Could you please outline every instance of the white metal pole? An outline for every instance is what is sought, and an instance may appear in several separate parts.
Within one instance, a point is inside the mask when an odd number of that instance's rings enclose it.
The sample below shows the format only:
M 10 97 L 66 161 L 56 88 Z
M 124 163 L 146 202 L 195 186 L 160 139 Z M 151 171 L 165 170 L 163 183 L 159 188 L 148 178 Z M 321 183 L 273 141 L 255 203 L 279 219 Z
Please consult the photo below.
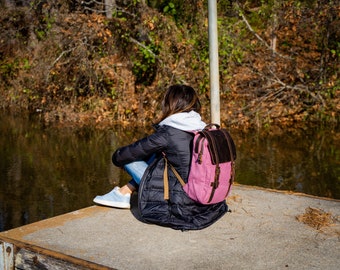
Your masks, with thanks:
M 209 45 L 209 54 L 210 76 L 210 81 L 211 117 L 211 122 L 213 123 L 220 124 L 220 105 L 219 82 L 219 76 L 218 41 L 217 18 L 217 0 L 208 0 L 208 23 Z

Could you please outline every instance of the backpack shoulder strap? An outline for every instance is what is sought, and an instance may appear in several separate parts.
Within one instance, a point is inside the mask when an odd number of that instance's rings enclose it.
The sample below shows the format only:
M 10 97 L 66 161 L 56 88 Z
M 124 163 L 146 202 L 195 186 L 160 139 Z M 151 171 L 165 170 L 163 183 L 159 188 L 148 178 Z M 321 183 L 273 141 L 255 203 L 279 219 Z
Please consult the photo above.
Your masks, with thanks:
M 186 185 L 185 184 L 184 180 L 173 166 L 168 160 L 164 153 L 163 152 L 163 157 L 165 164 L 163 176 L 164 188 L 164 200 L 168 200 L 169 198 L 169 187 L 168 170 L 168 163 L 170 167 L 175 176 L 182 186 Z

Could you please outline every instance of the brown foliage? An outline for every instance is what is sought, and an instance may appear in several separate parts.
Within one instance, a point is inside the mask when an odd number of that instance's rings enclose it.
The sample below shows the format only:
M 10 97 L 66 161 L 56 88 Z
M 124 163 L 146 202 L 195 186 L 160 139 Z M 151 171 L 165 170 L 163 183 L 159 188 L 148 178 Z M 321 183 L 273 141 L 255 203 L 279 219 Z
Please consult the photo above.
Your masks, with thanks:
M 233 66 L 234 77 L 228 82 L 233 93 L 231 96 L 239 109 L 233 113 L 234 122 L 239 124 L 241 119 L 243 125 L 255 124 L 260 126 L 277 122 L 283 125 L 295 122 L 310 121 L 317 121 L 321 111 L 325 113 L 320 118 L 337 121 L 336 112 L 340 108 L 333 106 L 338 103 L 339 87 L 339 60 L 330 47 L 331 43 L 340 37 L 338 29 L 334 27 L 338 22 L 339 6 L 314 4 L 314 8 L 294 8 L 294 1 L 285 1 L 279 8 L 284 10 L 281 20 L 274 30 L 270 27 L 257 32 L 262 38 L 253 37 L 250 41 L 254 50 L 246 52 L 245 60 L 242 65 Z M 275 35 L 278 45 L 274 50 L 269 45 Z M 329 98 L 336 102 L 330 103 Z M 328 37 L 333 36 L 333 40 Z
M 209 83 L 206 3 L 202 1 L 187 1 L 182 9 L 180 4 L 174 7 L 171 14 L 164 12 L 164 4 L 154 9 L 141 3 L 134 4 L 116 0 L 116 13 L 111 20 L 105 17 L 98 5 L 89 5 L 98 1 L 87 1 L 88 6 L 82 6 L 79 1 L 61 1 L 39 2 L 31 10 L 24 7 L 4 10 L 1 19 L 0 48 L 1 106 L 26 108 L 44 113 L 48 122 L 108 123 L 133 121 L 139 125 L 148 124 L 156 119 L 159 103 L 165 88 L 172 83 L 187 83 L 199 90 L 204 107 L 203 118 L 209 122 Z M 237 8 L 221 3 L 220 19 L 221 83 L 221 119 L 226 125 L 245 128 L 276 124 L 284 125 L 308 121 L 325 121 L 338 123 L 340 110 L 339 89 L 339 5 L 325 1 L 312 1 L 310 5 L 297 1 L 280 1 L 269 9 L 269 14 L 274 14 L 275 22 L 271 16 L 256 18 L 263 15 L 266 7 L 253 0 L 248 7 L 248 1 L 239 1 L 244 4 Z M 239 17 L 238 12 L 242 12 L 245 16 Z M 277 40 L 275 49 L 273 36 Z

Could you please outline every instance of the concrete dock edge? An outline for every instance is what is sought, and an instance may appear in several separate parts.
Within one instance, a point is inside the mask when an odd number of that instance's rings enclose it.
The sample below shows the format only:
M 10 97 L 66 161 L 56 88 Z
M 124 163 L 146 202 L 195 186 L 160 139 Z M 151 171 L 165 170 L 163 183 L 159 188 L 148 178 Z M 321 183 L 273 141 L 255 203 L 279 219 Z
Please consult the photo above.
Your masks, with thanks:
M 228 199 L 228 204 L 231 211 L 213 225 L 203 230 L 183 232 L 140 222 L 132 213 L 137 209 L 123 210 L 97 206 L 93 206 L 0 233 L 1 250 L 0 265 L 4 269 L 187 269 L 319 269 L 338 269 L 340 262 L 340 201 L 284 192 L 279 192 L 251 187 L 235 185 Z M 297 220 L 298 216 L 305 213 L 307 208 L 320 209 L 332 217 L 330 224 L 317 229 Z

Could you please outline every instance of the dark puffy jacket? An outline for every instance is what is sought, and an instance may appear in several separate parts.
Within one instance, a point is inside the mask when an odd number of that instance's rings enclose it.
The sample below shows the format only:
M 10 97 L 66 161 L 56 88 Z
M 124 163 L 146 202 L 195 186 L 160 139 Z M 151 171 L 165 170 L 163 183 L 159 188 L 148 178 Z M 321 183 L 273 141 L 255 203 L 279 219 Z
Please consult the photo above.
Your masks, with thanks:
M 164 200 L 164 187 L 163 183 L 164 161 L 162 157 L 162 152 L 165 153 L 169 161 L 179 173 L 185 181 L 187 180 L 189 171 L 190 164 L 193 135 L 187 132 L 165 125 L 157 128 L 155 133 L 128 146 L 120 148 L 113 154 L 112 160 L 115 165 L 120 167 L 133 161 L 141 160 L 145 160 L 153 154 L 156 153 L 156 159 L 149 166 L 143 176 L 139 187 L 138 198 L 138 203 L 140 214 L 145 222 L 152 223 L 173 228 L 173 229 L 188 230 L 202 229 L 210 225 L 225 214 L 228 208 L 225 202 L 211 205 L 203 205 L 195 202 L 189 198 L 183 190 L 181 185 L 173 174 L 169 168 L 169 201 Z

